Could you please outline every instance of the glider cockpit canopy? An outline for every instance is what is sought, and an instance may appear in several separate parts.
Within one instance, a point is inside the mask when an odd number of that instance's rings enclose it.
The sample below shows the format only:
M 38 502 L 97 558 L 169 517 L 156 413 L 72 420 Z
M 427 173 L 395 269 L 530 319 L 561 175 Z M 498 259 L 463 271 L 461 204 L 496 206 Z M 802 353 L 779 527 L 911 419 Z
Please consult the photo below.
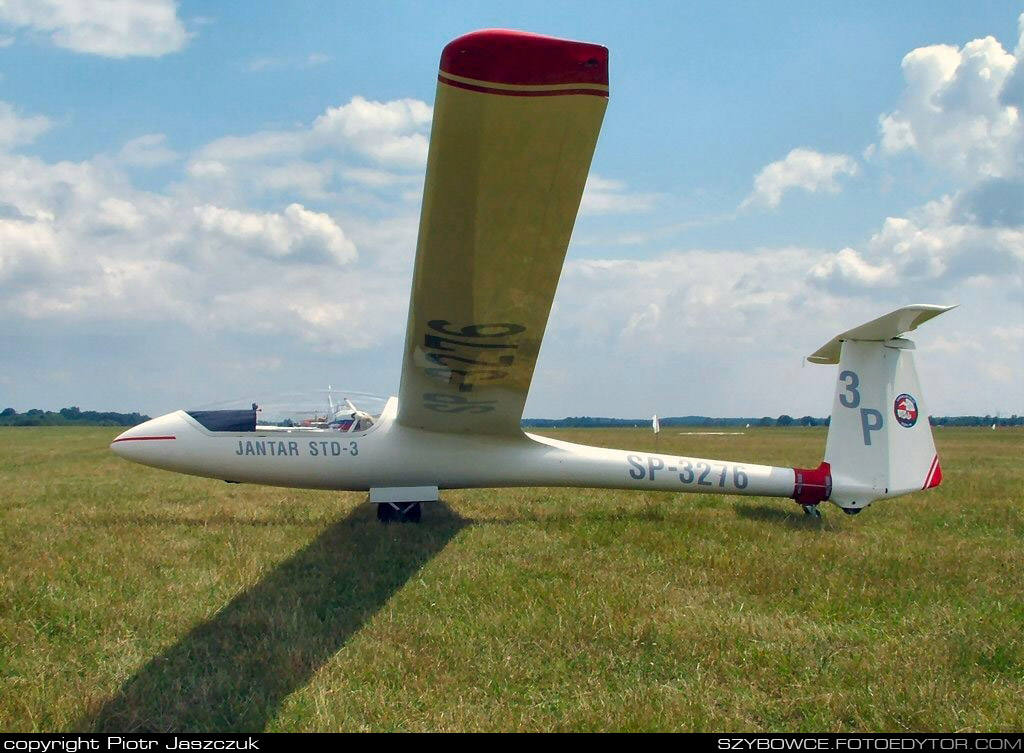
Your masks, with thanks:
M 386 402 L 383 398 L 363 393 L 344 392 L 336 390 L 315 390 L 304 392 L 284 393 L 253 398 L 242 398 L 185 411 L 210 432 L 254 432 L 279 431 L 291 433 L 310 433 L 337 432 L 354 434 L 367 432 L 378 420 Z

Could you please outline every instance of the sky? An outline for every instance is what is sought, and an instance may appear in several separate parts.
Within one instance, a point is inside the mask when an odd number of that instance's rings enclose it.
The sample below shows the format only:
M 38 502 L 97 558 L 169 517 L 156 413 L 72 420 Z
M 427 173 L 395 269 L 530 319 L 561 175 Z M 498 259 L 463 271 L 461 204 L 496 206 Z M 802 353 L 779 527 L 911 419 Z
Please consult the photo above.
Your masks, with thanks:
M 610 49 L 610 101 L 525 411 L 528 417 L 829 414 L 835 367 L 808 365 L 803 358 L 838 333 L 908 303 L 961 304 L 912 335 L 930 414 L 1024 414 L 1024 11 L 1020 3 L 847 2 L 400 2 L 207 3 L 164 0 L 0 0 L 0 407 L 163 412 L 242 397 L 332 386 L 384 395 L 397 393 L 438 58 L 447 41 L 478 28 L 512 28 L 603 44 Z

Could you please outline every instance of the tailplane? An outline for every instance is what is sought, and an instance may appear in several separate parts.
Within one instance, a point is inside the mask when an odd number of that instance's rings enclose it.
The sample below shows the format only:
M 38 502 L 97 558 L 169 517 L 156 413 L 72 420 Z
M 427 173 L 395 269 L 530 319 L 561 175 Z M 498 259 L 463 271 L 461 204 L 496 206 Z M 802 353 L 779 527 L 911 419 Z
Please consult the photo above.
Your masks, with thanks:
M 949 310 L 953 306 L 911 305 L 900 309 L 839 335 L 808 358 L 812 363 L 838 363 L 838 379 L 822 469 L 830 476 L 830 500 L 850 514 L 855 514 L 878 498 L 891 497 L 937 486 L 942 475 L 913 358 L 914 343 L 900 336 L 924 322 Z

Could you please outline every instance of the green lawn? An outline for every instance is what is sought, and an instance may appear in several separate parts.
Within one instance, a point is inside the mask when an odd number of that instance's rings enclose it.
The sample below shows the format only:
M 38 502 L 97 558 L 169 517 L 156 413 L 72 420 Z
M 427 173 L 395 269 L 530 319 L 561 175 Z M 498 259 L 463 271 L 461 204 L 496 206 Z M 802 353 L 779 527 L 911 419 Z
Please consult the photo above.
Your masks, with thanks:
M 0 730 L 116 730 L 1019 730 L 1024 728 L 1024 431 L 937 430 L 945 482 L 932 492 L 877 504 L 856 518 L 826 505 L 824 522 L 806 521 L 795 503 L 779 500 L 576 489 L 471 490 L 445 493 L 445 503 L 425 508 L 421 525 L 380 526 L 362 495 L 232 485 L 144 468 L 118 459 L 106 448 L 117 429 L 0 429 Z M 681 436 L 669 428 L 660 435 L 662 452 L 814 467 L 824 447 L 823 429 L 748 429 L 743 436 Z M 570 441 L 653 450 L 649 430 L 550 431 Z

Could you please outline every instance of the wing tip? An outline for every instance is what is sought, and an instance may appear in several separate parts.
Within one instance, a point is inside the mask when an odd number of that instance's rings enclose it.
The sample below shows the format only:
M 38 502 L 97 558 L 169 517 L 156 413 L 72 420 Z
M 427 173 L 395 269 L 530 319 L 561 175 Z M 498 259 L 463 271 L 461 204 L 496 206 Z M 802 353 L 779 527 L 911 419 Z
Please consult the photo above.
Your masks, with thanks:
M 526 32 L 500 29 L 485 29 L 463 35 L 450 42 L 442 51 L 440 69 L 445 73 L 491 83 L 522 86 L 578 84 L 608 86 L 608 49 L 600 45 L 563 39 Z

